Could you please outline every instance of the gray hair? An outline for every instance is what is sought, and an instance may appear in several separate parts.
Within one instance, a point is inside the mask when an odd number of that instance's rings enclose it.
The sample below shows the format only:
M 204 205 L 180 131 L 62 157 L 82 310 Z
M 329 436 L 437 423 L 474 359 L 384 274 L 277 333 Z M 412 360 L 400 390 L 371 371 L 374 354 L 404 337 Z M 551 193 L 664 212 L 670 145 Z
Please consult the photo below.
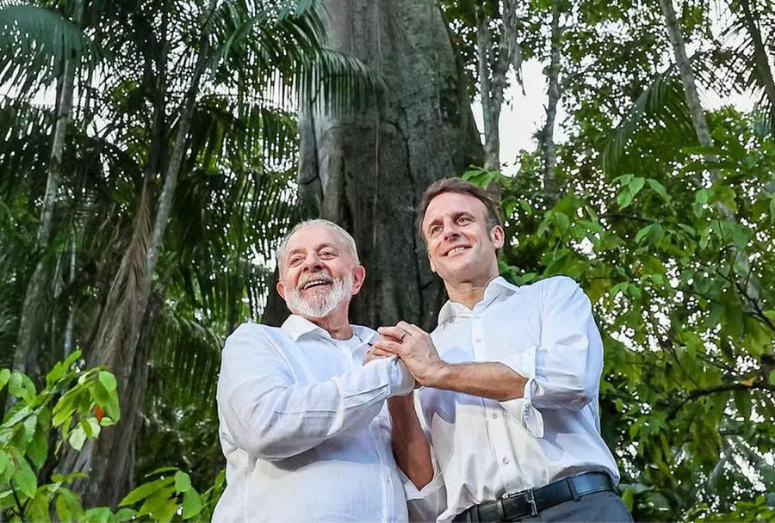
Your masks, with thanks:
M 328 220 L 322 219 L 311 219 L 300 223 L 293 227 L 289 233 L 282 239 L 276 251 L 276 257 L 278 268 L 282 269 L 282 262 L 288 242 L 296 232 L 306 227 L 316 225 L 324 225 L 336 231 L 343 240 L 350 251 L 356 263 L 360 264 L 359 258 L 355 241 L 353 237 L 342 227 Z

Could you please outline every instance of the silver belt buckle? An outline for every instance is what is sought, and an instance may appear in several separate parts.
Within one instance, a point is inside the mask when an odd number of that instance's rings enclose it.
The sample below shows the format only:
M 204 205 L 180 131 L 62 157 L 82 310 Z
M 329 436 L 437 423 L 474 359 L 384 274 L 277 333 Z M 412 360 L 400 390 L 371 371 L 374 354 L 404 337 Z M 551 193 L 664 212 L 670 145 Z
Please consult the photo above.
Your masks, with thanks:
M 506 499 L 516 497 L 525 497 L 530 507 L 530 514 L 520 517 L 519 519 L 526 517 L 535 517 L 538 513 L 537 506 L 535 500 L 533 489 L 530 488 L 525 490 L 510 494 L 505 495 L 502 499 Z

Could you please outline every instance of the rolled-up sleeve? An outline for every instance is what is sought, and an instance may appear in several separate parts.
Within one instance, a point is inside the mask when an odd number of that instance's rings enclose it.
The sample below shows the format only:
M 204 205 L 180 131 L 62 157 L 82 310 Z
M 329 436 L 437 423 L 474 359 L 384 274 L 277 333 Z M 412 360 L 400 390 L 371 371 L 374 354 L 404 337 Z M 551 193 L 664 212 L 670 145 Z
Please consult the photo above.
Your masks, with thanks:
M 414 381 L 404 367 L 395 358 L 376 360 L 360 368 L 321 382 L 303 385 L 296 383 L 293 370 L 260 324 L 241 325 L 228 339 L 222 355 L 222 363 L 217 396 L 219 411 L 236 445 L 255 457 L 270 460 L 277 460 L 296 455 L 312 448 L 344 431 L 366 427 L 379 412 L 385 399 L 393 395 L 409 394 L 414 385 Z
M 419 490 L 416 486 L 399 467 L 398 472 L 404 486 L 410 522 L 429 522 L 436 521 L 437 517 L 446 509 L 446 490 L 443 478 L 434 452 L 431 432 L 423 414 L 418 393 L 414 397 L 415 410 L 423 430 L 431 448 L 431 460 L 434 474 L 432 480 Z
M 541 329 L 540 344 L 505 358 L 501 362 L 528 379 L 523 398 L 501 402 L 503 408 L 520 421 L 523 427 L 536 437 L 543 437 L 543 420 L 540 409 L 581 409 L 596 397 L 603 366 L 603 354 L 602 341 L 594 321 L 590 301 L 576 282 L 566 277 L 556 277 L 549 280 L 542 286 L 541 299 Z

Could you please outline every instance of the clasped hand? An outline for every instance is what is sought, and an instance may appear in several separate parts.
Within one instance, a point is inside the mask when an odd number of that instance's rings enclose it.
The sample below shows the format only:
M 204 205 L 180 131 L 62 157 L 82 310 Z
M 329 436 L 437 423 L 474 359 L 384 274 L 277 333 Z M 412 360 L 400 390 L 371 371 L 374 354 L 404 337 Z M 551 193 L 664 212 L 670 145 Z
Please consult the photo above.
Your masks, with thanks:
M 376 358 L 395 356 L 401 359 L 418 384 L 425 386 L 434 386 L 447 364 L 440 358 L 429 334 L 415 325 L 400 320 L 396 326 L 390 327 L 380 327 L 378 331 L 380 336 L 367 353 L 364 359 L 364 364 Z

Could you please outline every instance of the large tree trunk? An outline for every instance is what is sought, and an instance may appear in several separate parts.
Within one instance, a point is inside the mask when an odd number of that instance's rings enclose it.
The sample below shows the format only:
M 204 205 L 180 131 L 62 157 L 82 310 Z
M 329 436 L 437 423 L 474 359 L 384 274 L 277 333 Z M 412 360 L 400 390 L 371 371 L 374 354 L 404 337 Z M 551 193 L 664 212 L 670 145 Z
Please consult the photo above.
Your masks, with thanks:
M 435 325 L 437 312 L 446 297 L 440 279 L 430 272 L 424 243 L 414 230 L 414 209 L 426 187 L 435 180 L 461 174 L 469 163 L 475 162 L 481 150 L 464 84 L 440 9 L 430 0 L 328 0 L 327 28 L 330 46 L 361 59 L 383 76 L 388 86 L 387 99 L 382 108 L 337 117 L 325 116 L 307 107 L 301 118 L 300 194 L 305 202 L 315 206 L 322 217 L 335 221 L 351 232 L 356 239 L 367 276 L 362 294 L 353 301 L 351 321 L 372 326 L 388 325 L 404 319 L 430 330 Z

